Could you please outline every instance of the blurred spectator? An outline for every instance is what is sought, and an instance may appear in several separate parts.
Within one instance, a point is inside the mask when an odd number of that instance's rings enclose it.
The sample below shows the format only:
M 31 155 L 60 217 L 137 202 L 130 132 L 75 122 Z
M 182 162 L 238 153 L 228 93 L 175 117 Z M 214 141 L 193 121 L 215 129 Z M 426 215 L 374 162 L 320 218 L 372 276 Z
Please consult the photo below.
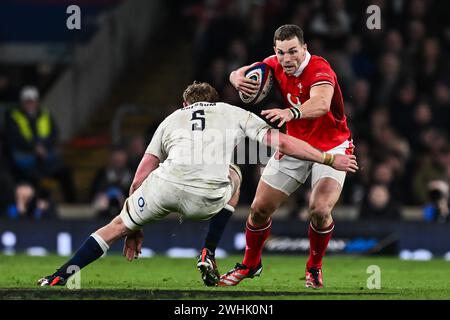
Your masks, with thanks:
M 420 54 L 420 50 L 422 49 L 426 35 L 426 28 L 424 24 L 421 20 L 410 20 L 406 25 L 407 28 L 406 33 L 406 42 L 407 44 L 405 49 L 407 58 L 410 61 L 416 60 Z
M 417 104 L 417 105 L 414 111 L 413 120 L 416 128 L 426 128 L 432 126 L 433 122 L 433 116 L 432 112 L 431 107 L 426 101 L 422 101 Z
M 6 215 L 11 219 L 16 219 L 31 218 L 38 219 L 52 217 L 55 213 L 55 209 L 47 199 L 41 197 L 39 198 L 34 187 L 27 183 L 20 183 L 16 185 L 8 163 L 3 158 L 0 151 L 0 184 L 2 187 L 2 192 L 0 192 L 0 216 Z
M 428 204 L 424 208 L 424 219 L 427 221 L 434 221 L 440 223 L 444 223 L 449 221 L 448 217 L 450 212 L 449 207 L 449 186 L 447 182 L 440 180 L 431 180 L 428 185 L 428 192 L 429 200 Z
M 428 5 L 427 1 L 419 0 L 412 0 L 408 2 L 408 6 L 407 13 L 410 18 L 419 19 L 423 20 L 426 16 Z
M 428 188 L 427 186 L 428 182 L 445 176 L 445 169 L 441 168 L 439 164 L 436 159 L 429 154 L 425 154 L 421 159 L 419 159 L 417 167 L 414 171 L 414 176 L 412 182 L 412 188 L 415 201 L 415 204 L 421 205 L 425 204 L 428 200 Z
M 444 66 L 445 64 L 441 56 L 439 40 L 435 38 L 430 37 L 425 40 L 422 53 L 421 51 L 418 65 L 419 65 L 416 78 L 419 87 L 421 91 L 426 92 L 431 91 L 433 85 L 445 69 Z
M 394 176 L 392 168 L 386 163 L 380 163 L 375 166 L 373 173 L 372 181 L 377 184 L 382 184 L 386 186 L 388 186 L 392 184 L 394 180 Z
M 403 52 L 404 45 L 403 43 L 403 39 L 401 33 L 397 30 L 393 29 L 388 31 L 385 37 L 385 47 L 386 53 L 391 53 L 397 56 L 401 56 Z
M 107 165 L 98 171 L 91 186 L 91 199 L 99 215 L 105 217 L 113 217 L 120 211 L 123 206 L 125 200 L 128 196 L 129 190 L 134 174 L 127 166 L 127 154 L 125 149 L 121 147 L 114 147 L 110 155 L 109 160 Z
M 228 76 L 231 71 L 236 69 L 247 63 L 248 59 L 247 49 L 245 44 L 243 40 L 239 39 L 233 39 L 230 44 L 228 48 L 228 56 L 226 60 L 228 64 L 227 67 L 226 74 L 226 78 L 228 78 Z
M 416 103 L 417 99 L 416 84 L 412 81 L 405 81 L 396 90 L 391 109 L 390 110 L 391 123 L 401 135 L 407 136 L 412 128 L 411 126 L 413 117 L 414 107 Z
M 36 87 L 28 86 L 22 89 L 20 95 L 20 106 L 12 108 L 6 115 L 5 123 L 7 132 L 6 136 L 7 144 L 7 148 L 15 176 L 17 181 L 24 181 L 29 183 L 36 188 L 40 194 L 42 191 L 41 184 L 44 178 L 51 178 L 59 180 L 66 202 L 75 202 L 75 192 L 71 172 L 64 164 L 57 150 L 58 142 L 58 133 L 56 125 L 49 111 L 40 105 L 39 100 L 39 92 Z
M 414 130 L 415 134 L 413 135 L 406 135 L 409 141 L 414 152 L 417 152 L 423 150 L 420 139 L 424 132 L 430 128 L 435 124 L 433 114 L 431 107 L 429 103 L 425 101 L 419 101 L 419 102 L 414 109 L 414 112 L 412 116 L 412 121 L 410 126 L 410 130 Z
M 433 103 L 433 112 L 436 116 L 437 121 L 436 125 L 448 132 L 448 129 L 450 125 L 450 89 L 448 83 L 442 82 L 444 81 L 440 81 L 435 84 L 434 88 Z
M 324 6 L 314 18 L 311 23 L 310 28 L 311 32 L 321 35 L 324 35 L 332 39 L 341 39 L 350 32 L 350 18 L 348 14 L 345 9 L 345 1 L 341 0 L 332 0 L 324 2 Z
M 376 78 L 373 82 L 378 84 L 377 89 L 376 95 L 375 95 L 378 103 L 383 104 L 388 103 L 400 79 L 400 75 L 401 67 L 400 62 L 397 56 L 391 53 L 385 53 L 381 58 L 379 62 L 379 72 Z
M 38 220 L 49 215 L 51 211 L 50 202 L 46 199 L 39 198 L 35 190 L 32 185 L 25 183 L 21 183 L 16 187 L 15 192 L 15 196 L 14 203 L 10 204 L 7 209 L 7 214 L 10 219 L 24 219 L 29 218 Z
M 266 44 L 271 42 L 271 38 L 270 31 L 267 29 L 271 28 L 271 23 L 266 19 L 263 5 L 254 3 L 248 13 L 249 16 L 246 21 L 246 26 L 247 32 L 244 45 L 249 54 L 246 54 L 248 61 L 258 61 L 260 57 L 267 54 L 267 48 Z
M 228 83 L 228 74 L 227 63 L 225 59 L 221 58 L 217 58 L 212 61 L 210 68 L 208 68 L 208 72 L 206 75 L 207 82 L 214 86 L 217 90 L 222 91 L 224 88 Z
M 345 51 L 346 55 L 349 60 L 354 72 L 355 76 L 365 78 L 370 78 L 375 71 L 376 66 L 373 60 L 363 49 L 363 46 L 361 42 L 361 37 L 357 35 L 351 35 L 347 41 Z M 320 51 L 317 55 L 323 55 Z M 316 49 L 312 52 L 317 52 Z
M 400 218 L 400 211 L 398 205 L 394 200 L 390 193 L 388 188 L 382 184 L 375 184 L 370 187 L 367 196 L 362 205 L 359 217 L 362 219 L 374 219 L 378 220 L 383 219 L 392 220 L 396 220 Z
M 353 129 L 354 128 L 353 134 L 360 137 L 361 133 L 368 135 L 367 125 L 364 124 L 364 120 L 368 117 L 368 109 L 370 102 L 370 84 L 364 79 L 358 79 L 353 83 L 351 91 L 351 96 L 352 114 L 350 123 Z
M 298 3 L 293 11 L 293 15 L 290 23 L 292 24 L 296 24 L 297 25 L 305 28 L 310 25 L 311 15 L 311 9 L 309 5 L 305 3 Z

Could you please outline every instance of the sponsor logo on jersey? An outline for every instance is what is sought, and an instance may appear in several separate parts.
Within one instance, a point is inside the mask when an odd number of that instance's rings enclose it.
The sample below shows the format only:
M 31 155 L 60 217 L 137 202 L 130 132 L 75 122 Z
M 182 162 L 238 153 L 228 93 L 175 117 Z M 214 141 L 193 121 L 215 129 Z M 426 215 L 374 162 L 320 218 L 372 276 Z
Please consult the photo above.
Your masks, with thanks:
M 143 197 L 139 197 L 138 200 L 139 211 L 142 212 L 143 212 L 143 208 L 145 204 L 145 201 Z

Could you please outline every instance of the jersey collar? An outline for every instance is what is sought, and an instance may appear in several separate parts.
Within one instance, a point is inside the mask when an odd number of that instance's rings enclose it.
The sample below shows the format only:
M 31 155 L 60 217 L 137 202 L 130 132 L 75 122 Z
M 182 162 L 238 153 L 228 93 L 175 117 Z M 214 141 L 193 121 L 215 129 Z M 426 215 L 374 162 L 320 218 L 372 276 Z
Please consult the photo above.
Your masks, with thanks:
M 306 52 L 305 59 L 301 64 L 298 69 L 294 74 L 295 77 L 297 77 L 301 75 L 301 74 L 308 64 L 310 60 L 311 56 L 311 55 L 307 50 Z

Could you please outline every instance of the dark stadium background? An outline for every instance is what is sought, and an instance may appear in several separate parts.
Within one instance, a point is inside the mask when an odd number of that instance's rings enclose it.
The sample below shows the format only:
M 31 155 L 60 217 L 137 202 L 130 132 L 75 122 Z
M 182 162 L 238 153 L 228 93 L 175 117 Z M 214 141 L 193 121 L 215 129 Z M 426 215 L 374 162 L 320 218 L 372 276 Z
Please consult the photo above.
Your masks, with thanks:
M 340 202 L 335 211 L 336 230 L 328 251 L 334 253 L 384 254 L 397 255 L 404 259 L 427 259 L 431 256 L 450 258 L 450 220 L 448 216 L 450 169 L 449 127 L 450 117 L 450 22 L 447 2 L 434 0 L 360 1 L 291 1 L 287 0 L 233 1 L 229 0 L 199 1 L 92 0 L 88 1 L 17 0 L 0 2 L 0 157 L 0 249 L 7 254 L 22 252 L 37 255 L 56 252 L 66 256 L 75 250 L 84 238 L 119 211 L 123 191 L 158 123 L 182 103 L 181 93 L 192 80 L 208 81 L 218 89 L 223 101 L 242 106 L 237 94 L 228 81 L 230 71 L 248 63 L 261 60 L 272 53 L 272 34 L 280 24 L 293 23 L 302 26 L 310 53 L 325 56 L 336 72 L 344 95 L 346 114 L 352 131 L 361 171 L 348 175 Z M 11 138 L 6 119 L 10 111 L 19 104 L 20 91 L 29 84 L 39 89 L 41 105 L 49 109 L 58 128 L 57 149 L 65 173 L 64 188 L 72 181 L 75 192 L 72 198 L 67 197 L 57 178 L 42 176 L 34 186 L 25 183 L 20 171 L 13 170 L 11 156 Z M 267 252 L 286 253 L 304 253 L 308 251 L 306 213 L 309 181 L 275 213 L 272 237 L 266 245 Z M 156 225 L 146 227 L 146 252 L 193 256 L 200 247 L 208 224 L 182 221 L 175 215 Z M 244 177 L 239 208 L 226 231 L 221 247 L 225 253 L 242 252 L 244 223 L 260 173 L 261 165 L 241 165 Z M 81 8 L 81 30 L 66 29 L 67 7 L 75 3 Z M 369 30 L 366 25 L 368 5 L 378 5 L 381 10 L 381 30 Z M 121 182 L 108 185 L 104 168 L 110 163 L 121 166 Z M 32 192 L 23 214 L 18 213 L 18 193 Z M 278 97 L 275 91 L 261 105 L 249 108 L 256 112 L 267 106 L 277 106 Z M 105 199 L 113 199 L 106 208 Z

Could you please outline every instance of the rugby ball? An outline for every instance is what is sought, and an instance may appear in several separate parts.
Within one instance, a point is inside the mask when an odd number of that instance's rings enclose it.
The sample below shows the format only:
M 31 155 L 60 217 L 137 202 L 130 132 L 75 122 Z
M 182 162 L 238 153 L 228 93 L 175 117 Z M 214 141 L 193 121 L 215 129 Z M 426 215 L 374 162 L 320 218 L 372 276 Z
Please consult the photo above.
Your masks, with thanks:
M 273 76 L 272 69 L 266 64 L 262 62 L 256 63 L 250 68 L 246 71 L 245 76 L 250 79 L 255 80 L 259 82 L 259 87 L 258 91 L 255 95 L 249 96 L 239 91 L 239 96 L 242 101 L 246 104 L 256 104 L 262 101 L 269 93 L 273 83 Z

